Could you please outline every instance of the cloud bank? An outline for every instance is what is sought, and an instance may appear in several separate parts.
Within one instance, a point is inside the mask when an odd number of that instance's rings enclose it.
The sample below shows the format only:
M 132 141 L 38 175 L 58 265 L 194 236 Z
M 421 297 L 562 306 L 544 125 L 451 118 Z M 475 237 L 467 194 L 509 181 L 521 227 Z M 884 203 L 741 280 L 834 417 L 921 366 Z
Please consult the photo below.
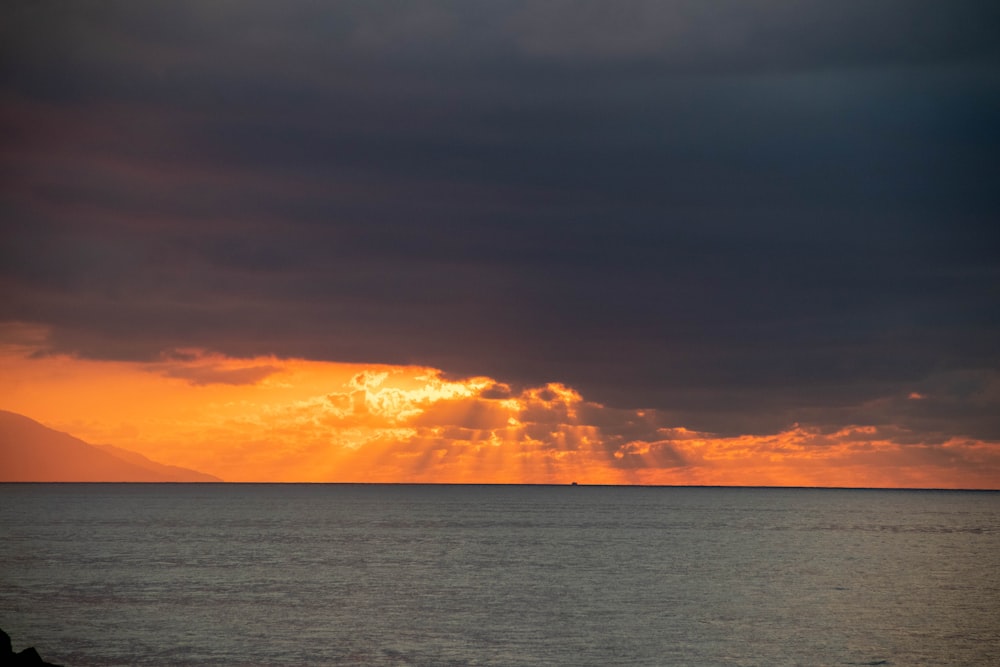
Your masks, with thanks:
M 230 358 L 197 350 L 176 351 L 153 363 L 96 361 L 58 355 L 32 355 L 27 344 L 18 350 L 8 347 L 0 357 L 7 382 L 0 390 L 0 403 L 91 442 L 110 443 L 162 461 L 203 470 L 229 481 L 651 484 L 995 488 L 1000 469 L 1000 450 L 994 442 L 910 429 L 874 406 L 870 425 L 796 425 L 769 433 L 729 436 L 690 429 L 664 410 L 615 408 L 592 401 L 573 388 L 556 382 L 518 389 L 489 377 L 451 378 L 430 367 L 347 364 L 276 358 Z
M 995 316 L 1000 270 L 997 109 L 1000 97 L 1000 11 L 992 1 L 695 2 L 429 2 L 403 6 L 376 1 L 336 3 L 113 2 L 69 7 L 49 2 L 14 3 L 1 9 L 0 115 L 3 119 L 0 322 L 45 328 L 49 353 L 114 362 L 158 363 L 169 350 L 198 348 L 236 359 L 273 358 L 437 368 L 450 378 L 485 376 L 510 387 L 513 397 L 550 384 L 568 387 L 607 409 L 652 411 L 668 425 L 725 438 L 893 426 L 934 448 L 961 439 L 1000 441 L 1000 323 Z M 205 367 L 170 370 L 193 382 L 255 383 L 273 371 L 266 365 L 238 370 Z M 647 450 L 667 462 L 692 460 L 672 444 Z M 623 471 L 644 448 L 621 450 Z

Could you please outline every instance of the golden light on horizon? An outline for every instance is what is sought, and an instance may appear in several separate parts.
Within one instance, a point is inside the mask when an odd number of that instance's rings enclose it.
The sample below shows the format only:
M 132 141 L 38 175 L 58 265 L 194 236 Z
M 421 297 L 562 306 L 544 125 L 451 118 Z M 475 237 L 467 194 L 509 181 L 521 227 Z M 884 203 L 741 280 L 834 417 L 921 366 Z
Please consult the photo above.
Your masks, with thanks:
M 720 437 L 669 424 L 657 411 L 616 409 L 588 401 L 575 389 L 556 382 L 517 391 L 488 376 L 448 380 L 440 370 L 427 367 L 337 363 L 266 357 L 239 359 L 194 349 L 173 350 L 153 362 L 101 361 L 38 353 L 44 332 L 25 329 L 0 346 L 0 408 L 16 412 L 94 444 L 111 444 L 140 453 L 159 462 L 188 467 L 232 481 L 652 484 L 996 488 L 999 453 L 993 444 L 955 438 L 936 444 L 899 444 L 872 426 L 846 426 L 829 434 L 798 426 L 775 434 Z

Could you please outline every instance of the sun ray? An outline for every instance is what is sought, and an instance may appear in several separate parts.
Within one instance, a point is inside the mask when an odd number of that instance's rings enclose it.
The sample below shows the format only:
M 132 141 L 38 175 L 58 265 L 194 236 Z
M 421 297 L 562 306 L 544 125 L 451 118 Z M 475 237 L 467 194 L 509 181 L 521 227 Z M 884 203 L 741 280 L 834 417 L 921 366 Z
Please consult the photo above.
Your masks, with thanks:
M 153 362 L 102 361 L 41 353 L 46 336 L 40 328 L 7 329 L 0 353 L 0 405 L 93 443 L 121 446 L 160 461 L 201 470 L 231 481 L 543 483 L 776 485 L 787 486 L 929 486 L 995 488 L 1000 485 L 1000 444 L 954 437 L 938 443 L 909 442 L 910 435 L 886 426 L 858 425 L 827 432 L 795 425 L 781 432 L 720 437 L 671 424 L 658 411 L 612 409 L 589 401 L 573 388 L 556 382 L 512 392 L 509 387 L 487 376 L 448 380 L 441 370 L 426 367 L 336 363 L 272 357 L 234 358 L 198 349 L 171 350 Z

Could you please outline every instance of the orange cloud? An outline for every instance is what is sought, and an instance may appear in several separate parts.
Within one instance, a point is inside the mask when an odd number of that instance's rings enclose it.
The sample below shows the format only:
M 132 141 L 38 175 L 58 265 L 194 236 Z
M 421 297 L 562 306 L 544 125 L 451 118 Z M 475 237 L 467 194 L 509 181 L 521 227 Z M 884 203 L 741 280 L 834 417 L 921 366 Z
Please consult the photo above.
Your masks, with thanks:
M 896 427 L 846 426 L 828 433 L 799 425 L 781 433 L 721 438 L 665 422 L 665 416 L 652 410 L 613 409 L 588 401 L 572 388 L 555 382 L 517 392 L 489 377 L 446 379 L 440 370 L 425 367 L 349 364 L 273 358 L 235 359 L 196 350 L 172 351 L 153 363 L 97 361 L 44 353 L 45 330 L 21 324 L 0 330 L 0 406 L 96 444 L 111 444 L 136 451 L 158 461 L 193 468 L 233 481 L 547 483 L 754 485 L 1000 488 L 1000 444 L 963 439 L 926 442 Z

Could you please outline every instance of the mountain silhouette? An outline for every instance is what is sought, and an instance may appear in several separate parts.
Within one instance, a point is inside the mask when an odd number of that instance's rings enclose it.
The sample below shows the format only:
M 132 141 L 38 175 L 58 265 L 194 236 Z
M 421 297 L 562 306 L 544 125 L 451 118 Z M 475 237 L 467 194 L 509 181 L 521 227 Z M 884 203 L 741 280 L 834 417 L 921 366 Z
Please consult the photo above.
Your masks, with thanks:
M 157 463 L 137 453 L 110 445 L 95 446 L 66 433 L 53 430 L 25 416 L 0 409 L 0 482 L 221 482 L 219 478 L 190 469 Z

